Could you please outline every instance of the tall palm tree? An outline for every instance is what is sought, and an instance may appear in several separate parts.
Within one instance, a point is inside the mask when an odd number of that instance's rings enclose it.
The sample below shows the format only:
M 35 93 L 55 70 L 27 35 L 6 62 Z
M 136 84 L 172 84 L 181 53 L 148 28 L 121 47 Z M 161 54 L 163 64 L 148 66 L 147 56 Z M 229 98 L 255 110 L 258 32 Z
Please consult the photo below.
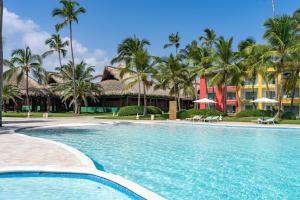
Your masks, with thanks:
M 147 93 L 146 95 L 147 90 L 152 84 L 152 80 L 150 79 L 151 75 L 153 75 L 155 71 L 153 67 L 156 63 L 148 53 L 147 50 L 139 50 L 135 55 L 129 67 L 120 68 L 120 77 L 123 78 L 123 81 L 126 85 L 125 90 L 126 90 L 130 89 L 138 84 L 140 85 L 142 83 L 143 88 L 144 102 L 144 113 L 142 114 L 146 115 L 147 113 Z M 124 78 L 125 74 L 127 76 Z
M 2 127 L 2 106 L 3 102 L 2 99 L 3 77 L 3 49 L 2 34 L 3 18 L 3 0 L 0 0 L 0 127 Z
M 134 37 L 130 37 L 123 40 L 121 44 L 119 44 L 117 52 L 118 52 L 118 55 L 114 58 L 112 59 L 111 63 L 113 64 L 123 62 L 125 63 L 125 69 L 138 71 L 136 67 L 137 67 L 135 61 L 136 58 L 139 53 L 145 51 L 146 46 L 150 45 L 149 41 L 145 39 L 141 39 L 141 40 L 135 36 Z M 141 79 L 138 79 L 138 106 L 142 105 L 140 101 L 141 97 Z
M 174 95 L 175 101 L 177 101 L 179 111 L 181 109 L 180 102 L 180 84 L 186 80 L 186 76 L 185 75 L 188 71 L 187 72 L 187 67 L 183 62 L 182 64 L 182 60 L 179 56 L 175 56 L 171 54 L 170 56 L 159 59 L 159 63 L 157 67 L 157 72 L 155 76 L 153 77 L 156 79 L 156 83 L 155 88 L 158 89 L 165 89 L 163 90 L 169 89 L 170 91 L 170 95 Z
M 58 16 L 63 18 L 63 22 L 56 24 L 55 29 L 56 27 L 56 31 L 58 31 L 67 26 L 69 26 L 70 45 L 71 51 L 71 55 L 73 67 L 73 96 L 77 96 L 76 92 L 76 88 L 75 79 L 76 79 L 75 74 L 76 76 L 75 69 L 75 64 L 73 48 L 73 33 L 72 28 L 73 22 L 79 23 L 78 22 L 78 15 L 84 13 L 86 13 L 86 9 L 83 7 L 81 7 L 79 3 L 75 1 L 69 0 L 60 0 L 61 5 L 62 3 L 62 8 L 56 8 L 52 11 L 52 15 L 54 16 Z M 77 103 L 75 100 L 74 107 L 74 108 L 79 107 L 75 104 Z
M 70 102 L 69 106 L 76 104 L 75 110 L 75 114 L 80 114 L 80 107 L 83 103 L 86 107 L 88 103 L 88 98 L 96 102 L 98 101 L 97 97 L 101 94 L 102 89 L 94 81 L 100 76 L 94 76 L 93 74 L 95 71 L 93 66 L 89 66 L 84 62 L 77 64 L 75 68 L 76 78 L 75 82 L 76 86 L 76 92 L 77 96 L 72 96 L 74 95 L 73 90 L 73 63 L 70 62 L 62 67 L 57 69 L 60 72 L 63 82 L 58 84 L 54 85 L 56 91 L 60 93 L 62 101 L 65 103 Z
M 11 60 L 5 60 L 4 62 L 7 67 L 9 67 L 9 69 L 4 73 L 4 77 L 8 80 L 10 80 L 13 75 L 15 75 L 18 83 L 25 77 L 26 79 L 26 106 L 29 106 L 29 78 L 29 74 L 33 74 L 34 78 L 39 79 L 42 75 L 42 73 L 44 70 L 41 65 L 42 65 L 42 61 L 41 56 L 32 53 L 31 49 L 28 47 L 24 48 L 26 49 L 17 49 L 12 52 L 11 56 Z
M 180 46 L 180 39 L 181 39 L 179 35 L 179 32 L 175 33 L 171 33 L 173 34 L 169 35 L 169 43 L 165 44 L 164 47 L 164 48 L 168 48 L 174 46 L 175 48 L 176 55 L 178 52 L 178 50 Z
M 224 113 L 227 113 L 227 86 L 230 81 L 231 77 L 235 74 L 239 72 L 239 68 L 236 64 L 236 54 L 233 50 L 232 45 L 233 41 L 233 37 L 228 40 L 227 41 L 224 37 L 220 37 L 216 42 L 216 49 L 214 66 L 210 68 L 211 73 L 215 73 L 214 74 L 211 80 L 210 79 L 211 84 L 219 86 L 218 87 L 221 91 L 224 87 L 223 93 L 225 94 L 223 95 L 224 101 Z
M 207 47 L 212 48 L 212 47 L 214 44 L 217 38 L 215 31 L 212 29 L 207 28 L 205 29 L 204 30 L 205 34 L 204 36 L 200 36 L 199 39 L 200 41 L 204 41 L 203 42 Z
M 60 36 L 59 34 L 53 34 L 50 38 L 45 41 L 45 44 L 49 46 L 50 50 L 44 53 L 43 56 L 44 57 L 45 57 L 56 52 L 58 53 L 59 63 L 60 63 L 60 67 L 62 67 L 62 57 L 65 57 L 67 53 L 67 50 L 64 48 L 66 47 L 70 44 L 69 43 L 68 41 L 63 41 Z
M 296 25 L 295 20 L 291 17 L 284 15 L 282 16 L 268 19 L 264 24 L 266 31 L 265 29 L 264 37 L 268 42 L 271 48 L 271 51 L 269 51 L 269 55 L 271 56 L 274 63 L 275 70 L 281 75 L 279 97 L 279 112 L 282 107 L 282 100 L 284 92 L 284 79 L 283 77 L 285 69 L 286 63 L 290 55 L 295 49 L 295 43 L 297 36 Z
M 6 104 L 10 103 L 9 102 L 9 101 L 13 101 L 15 105 L 17 99 L 21 99 L 21 93 L 18 87 L 17 87 L 13 85 L 5 84 L 3 88 L 3 96 L 2 94 L 3 102 L 3 111 L 6 112 Z

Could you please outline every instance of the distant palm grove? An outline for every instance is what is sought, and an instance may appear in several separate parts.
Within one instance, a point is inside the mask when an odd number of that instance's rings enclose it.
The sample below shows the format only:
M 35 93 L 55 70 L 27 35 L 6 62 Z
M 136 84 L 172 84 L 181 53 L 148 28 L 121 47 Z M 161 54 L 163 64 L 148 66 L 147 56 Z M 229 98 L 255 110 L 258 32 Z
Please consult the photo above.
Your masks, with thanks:
M 197 99 L 202 92 L 207 98 L 216 100 L 215 94 L 218 90 L 224 93 L 223 98 L 224 107 L 223 112 L 228 112 L 227 97 L 227 86 L 235 86 L 237 94 L 241 94 L 241 89 L 248 85 L 246 100 L 255 100 L 258 95 L 257 81 L 261 79 L 265 85 L 264 91 L 267 97 L 277 99 L 278 103 L 275 110 L 284 110 L 283 105 L 287 106 L 291 113 L 297 105 L 299 110 L 300 101 L 294 99 L 299 98 L 300 46 L 300 8 L 291 16 L 286 15 L 271 17 L 264 22 L 265 30 L 263 36 L 265 43 L 259 44 L 251 37 L 239 42 L 237 47 L 233 46 L 234 37 L 226 38 L 217 34 L 214 30 L 207 28 L 189 44 L 184 47 L 181 43 L 181 35 L 177 32 L 170 34 L 162 48 L 169 48 L 174 52 L 166 56 L 158 56 L 149 52 L 148 48 L 151 41 L 134 36 L 124 39 L 117 48 L 117 54 L 111 61 L 125 86 L 124 90 L 130 90 L 136 87 L 138 92 L 136 105 L 144 107 L 144 115 L 148 114 L 146 107 L 152 103 L 146 100 L 150 90 L 159 91 L 157 90 L 167 91 L 171 99 L 177 101 L 178 110 L 182 110 L 182 100 L 189 98 L 190 105 L 185 105 L 184 109 L 199 107 L 191 101 Z M 75 1 L 67 0 L 60 0 L 60 7 L 53 9 L 52 16 L 62 20 L 54 26 L 55 33 L 43 44 L 48 46 L 50 50 L 41 55 L 34 54 L 30 47 L 13 50 L 10 58 L 4 61 L 4 65 L 9 68 L 4 73 L 5 84 L 3 92 L 4 104 L 8 104 L 22 99 L 25 110 L 31 111 L 31 99 L 39 95 L 38 92 L 30 94 L 30 77 L 34 78 L 38 83 L 59 96 L 62 104 L 76 113 L 80 113 L 80 107 L 93 105 L 95 107 L 105 93 L 102 87 L 98 84 L 94 66 L 88 66 L 84 61 L 77 61 L 73 48 L 73 27 L 80 22 L 80 16 L 87 12 L 85 8 Z M 55 72 L 49 72 L 43 68 L 43 59 L 52 54 L 57 55 L 58 65 Z M 18 85 L 24 80 L 26 90 L 24 95 L 11 83 L 13 78 Z M 68 30 L 69 35 L 68 39 L 63 39 L 58 32 L 63 29 Z M 50 111 L 53 104 L 49 99 L 51 95 L 47 94 L 47 106 L 46 111 Z M 249 103 L 245 107 L 258 108 L 255 104 Z M 200 79 L 204 80 L 205 84 L 204 88 L 199 85 Z M 217 86 L 216 92 L 212 86 Z M 243 95 L 237 95 L 241 100 Z M 289 97 L 288 104 L 285 98 Z

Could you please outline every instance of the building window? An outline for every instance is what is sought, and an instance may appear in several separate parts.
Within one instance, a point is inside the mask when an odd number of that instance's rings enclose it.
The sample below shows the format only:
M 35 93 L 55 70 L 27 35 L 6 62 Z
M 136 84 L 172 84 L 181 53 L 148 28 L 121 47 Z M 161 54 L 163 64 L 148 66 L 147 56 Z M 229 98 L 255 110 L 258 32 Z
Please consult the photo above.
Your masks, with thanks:
M 208 92 L 208 93 L 207 97 L 208 95 L 208 99 L 210 99 L 214 100 L 215 98 L 215 93 L 213 92 Z
M 266 96 L 264 96 L 271 99 L 275 99 L 276 96 L 275 91 L 266 91 Z
M 236 92 L 227 92 L 227 100 L 235 100 L 236 98 Z
M 235 113 L 236 111 L 236 105 L 227 105 L 227 113 Z
M 297 116 L 299 113 L 299 107 L 297 106 L 293 106 L 292 109 L 292 113 L 296 114 Z M 285 105 L 283 108 L 284 112 L 291 112 L 290 107 L 290 105 Z
M 257 92 L 252 93 L 254 92 L 245 92 L 245 98 L 246 100 L 250 100 L 257 99 Z

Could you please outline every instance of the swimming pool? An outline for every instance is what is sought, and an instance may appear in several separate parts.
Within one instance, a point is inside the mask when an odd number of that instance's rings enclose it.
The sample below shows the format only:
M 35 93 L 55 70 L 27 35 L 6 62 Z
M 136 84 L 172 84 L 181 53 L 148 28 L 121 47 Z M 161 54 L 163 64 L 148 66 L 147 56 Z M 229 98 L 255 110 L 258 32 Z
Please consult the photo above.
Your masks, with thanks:
M 299 130 L 291 129 L 244 128 L 175 124 L 160 125 L 156 124 L 124 124 L 104 125 L 95 126 L 61 127 L 56 128 L 23 130 L 23 134 L 55 140 L 72 146 L 82 151 L 98 163 L 103 170 L 123 177 L 139 184 L 169 199 L 282 199 L 300 199 L 300 135 Z
M 87 174 L 61 173 L 38 172 L 11 172 L 7 173 L 0 173 L 0 200 L 22 200 L 26 199 L 43 200 L 71 200 L 75 199 L 82 200 L 92 200 L 97 199 L 114 200 L 118 199 L 123 200 L 131 200 L 129 199 L 144 200 L 142 198 L 125 188 L 106 179 L 98 177 L 93 175 Z

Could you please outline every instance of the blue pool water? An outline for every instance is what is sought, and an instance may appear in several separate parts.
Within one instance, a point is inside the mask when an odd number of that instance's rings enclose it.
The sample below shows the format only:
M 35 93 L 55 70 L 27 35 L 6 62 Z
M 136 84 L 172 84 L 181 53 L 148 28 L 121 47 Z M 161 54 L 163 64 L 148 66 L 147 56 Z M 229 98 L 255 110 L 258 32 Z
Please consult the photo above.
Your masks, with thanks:
M 29 172 L 23 173 L 19 173 L 14 173 L 0 174 L 0 199 L 3 200 L 64 200 L 92 200 L 97 199 L 114 200 L 118 199 L 122 200 L 137 199 L 143 199 L 139 197 L 121 186 L 104 179 L 91 175 L 72 174 L 60 173 L 45 173 Z
M 187 200 L 208 199 L 300 199 L 300 131 L 291 129 L 242 128 L 188 125 L 146 125 L 120 124 L 118 125 L 103 125 L 84 127 L 77 127 L 25 130 L 21 132 L 28 135 L 46 138 L 61 142 L 79 149 L 100 164 L 103 170 L 119 175 L 135 182 L 169 199 Z

